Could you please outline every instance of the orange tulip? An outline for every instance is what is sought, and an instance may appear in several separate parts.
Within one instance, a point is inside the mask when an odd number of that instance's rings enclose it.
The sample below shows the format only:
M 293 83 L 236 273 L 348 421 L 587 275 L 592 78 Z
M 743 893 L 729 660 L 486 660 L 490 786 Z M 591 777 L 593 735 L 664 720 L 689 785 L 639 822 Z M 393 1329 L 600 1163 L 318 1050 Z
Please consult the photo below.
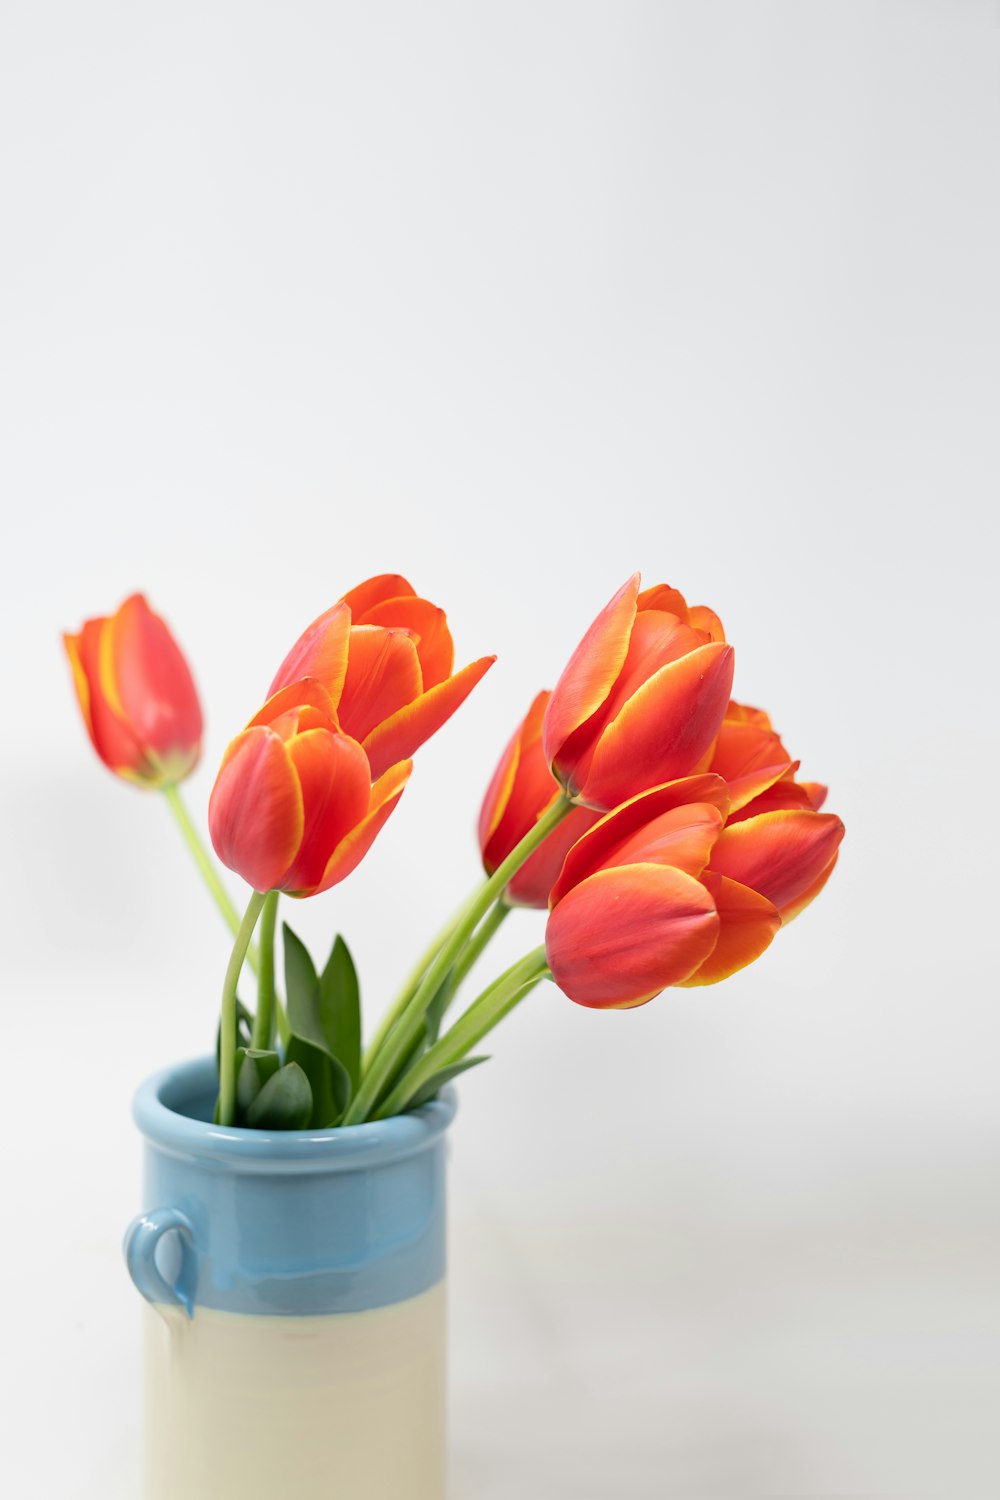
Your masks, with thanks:
M 703 775 L 678 780 L 639 795 L 600 820 L 570 850 L 550 896 L 551 910 L 546 931 L 546 957 L 555 982 L 572 1001 L 594 1008 L 628 1008 L 643 1004 L 669 985 L 680 983 L 698 970 L 716 948 L 721 924 L 713 895 L 700 879 L 725 820 L 729 804 L 725 785 L 719 777 Z M 763 914 L 762 935 L 769 941 L 778 920 Z
M 799 762 L 791 760 L 765 712 L 731 702 L 710 759 L 710 770 L 725 777 L 732 802 L 730 812 L 702 879 L 715 897 L 722 924 L 719 943 L 707 961 L 684 984 L 716 983 L 750 960 L 743 956 L 754 944 L 747 914 L 754 896 L 768 900 L 783 926 L 801 912 L 823 889 L 835 866 L 845 827 L 837 816 L 818 812 L 826 797 L 826 788 L 818 783 L 794 781 Z
M 546 762 L 541 739 L 542 722 L 550 693 L 540 692 L 504 750 L 484 797 L 479 820 L 479 843 L 485 871 L 491 876 L 538 820 L 560 790 Z M 569 813 L 512 877 L 503 898 L 507 904 L 545 909 L 548 905 L 549 893 L 561 869 L 566 854 L 586 830 L 599 820 L 600 813 L 580 806 Z
M 555 775 L 574 801 L 607 810 L 642 791 L 692 773 L 715 741 L 726 711 L 733 675 L 733 650 L 725 643 L 718 617 L 704 606 L 689 608 L 679 592 L 661 584 L 640 593 L 638 573 L 627 581 L 595 620 L 573 654 L 549 701 L 543 728 L 544 754 Z
M 74 684 L 87 731 L 98 756 L 112 772 L 138 785 L 160 789 L 174 785 L 189 775 L 200 757 L 202 718 L 197 692 L 187 663 L 164 621 L 151 611 L 143 595 L 135 594 L 126 599 L 113 616 L 88 619 L 78 634 L 64 634 L 63 640 L 72 668 Z
M 318 894 L 345 878 L 360 862 L 397 803 L 411 770 L 411 761 L 396 763 L 373 782 L 368 758 L 362 746 L 338 727 L 330 696 L 320 683 L 307 679 L 281 688 L 227 748 L 210 800 L 209 817 L 212 840 L 220 859 L 259 892 L 281 890 L 298 897 Z
M 444 611 L 418 596 L 400 575 L 379 575 L 354 588 L 310 625 L 290 651 L 271 684 L 271 694 L 303 676 L 318 679 L 328 691 L 341 729 L 361 744 L 369 759 L 375 779 L 391 766 L 408 757 L 447 721 L 494 662 L 495 656 L 482 657 L 453 675 L 454 647 Z

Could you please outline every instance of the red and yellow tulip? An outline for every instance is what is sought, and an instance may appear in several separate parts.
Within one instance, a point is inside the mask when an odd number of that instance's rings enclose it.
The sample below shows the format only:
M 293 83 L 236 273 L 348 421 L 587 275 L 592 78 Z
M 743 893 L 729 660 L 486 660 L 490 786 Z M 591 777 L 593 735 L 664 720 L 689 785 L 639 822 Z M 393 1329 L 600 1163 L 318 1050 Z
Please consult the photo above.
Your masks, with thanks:
M 328 692 L 340 728 L 363 746 L 376 779 L 390 767 L 409 757 L 449 719 L 496 659 L 486 655 L 453 674 L 454 648 L 444 611 L 416 594 L 409 583 L 399 575 L 385 573 L 358 585 L 308 627 L 284 660 L 270 687 L 271 694 L 305 676 L 318 680 Z
M 729 700 L 733 671 L 733 650 L 725 641 L 718 617 L 704 606 L 689 607 L 680 593 L 662 584 L 641 592 L 638 573 L 624 584 L 594 621 L 576 649 L 553 692 L 545 714 L 542 739 L 545 758 L 569 796 L 581 803 L 606 811 L 648 789 L 692 773 L 716 740 Z
M 369 760 L 362 746 L 339 728 L 330 696 L 320 683 L 307 679 L 280 688 L 227 749 L 210 799 L 209 818 L 212 840 L 219 858 L 259 892 L 280 890 L 295 896 L 315 895 L 344 879 L 360 862 L 396 805 L 413 766 L 407 759 L 392 766 L 373 782 Z
M 486 874 L 492 875 L 560 793 L 542 750 L 542 723 L 550 693 L 539 693 L 503 752 L 484 797 L 479 818 L 479 844 Z M 562 821 L 512 877 L 503 898 L 507 904 L 544 909 L 567 852 L 601 814 L 589 808 L 577 807 Z
M 780 780 L 733 814 L 728 784 L 715 773 L 703 773 L 645 792 L 604 817 L 571 848 L 551 892 L 546 944 L 552 976 L 571 1000 L 602 1009 L 642 1004 L 668 985 L 700 985 L 718 982 L 751 963 L 765 951 L 777 931 L 811 901 L 830 877 L 844 830 L 840 818 L 816 811 L 803 787 Z
M 199 759 L 203 724 L 199 698 L 187 663 L 165 622 L 151 610 L 142 594 L 133 594 L 111 616 L 88 619 L 79 632 L 62 636 L 72 669 L 74 684 L 87 732 L 100 759 L 114 774 L 141 786 L 159 789 L 175 785 L 189 774 Z

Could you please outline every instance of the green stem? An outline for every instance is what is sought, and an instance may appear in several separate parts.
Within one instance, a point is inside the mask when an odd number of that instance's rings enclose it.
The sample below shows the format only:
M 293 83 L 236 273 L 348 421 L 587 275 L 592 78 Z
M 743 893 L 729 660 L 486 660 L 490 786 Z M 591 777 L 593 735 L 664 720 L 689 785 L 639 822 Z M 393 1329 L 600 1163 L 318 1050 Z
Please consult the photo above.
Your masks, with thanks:
M 345 1126 L 362 1123 L 417 1040 L 428 1008 L 452 966 L 488 909 L 500 896 L 515 873 L 572 809 L 573 803 L 560 792 L 528 833 L 470 899 L 445 942 L 430 965 L 409 1002 L 377 1053 L 371 1058 L 369 1068 L 342 1121 Z
M 436 1004 L 439 1015 L 443 1017 L 464 980 L 512 909 L 501 900 L 497 901 L 481 922 L 442 985 Z
M 275 890 L 267 894 L 261 913 L 260 924 L 258 984 L 258 1000 L 251 1038 L 253 1048 L 264 1050 L 272 1050 L 274 1039 L 275 985 L 274 966 L 275 931 L 279 897 L 279 892 Z
M 177 784 L 163 788 L 163 794 L 200 873 L 219 910 L 234 936 L 240 929 L 240 916 L 221 879 L 213 859 L 206 848 L 182 799 Z M 252 947 L 247 957 L 251 967 L 256 971 L 258 963 L 256 952 Z
M 469 1007 L 447 1034 L 432 1047 L 399 1082 L 374 1115 L 377 1120 L 402 1112 L 422 1086 L 442 1069 L 462 1060 L 480 1040 L 504 1018 L 549 973 L 545 949 L 542 945 L 520 959 L 491 984 Z
M 453 915 L 421 956 L 408 977 L 397 997 L 380 1022 L 373 1037 L 366 1050 L 362 1068 L 362 1075 L 368 1070 L 373 1059 L 384 1043 L 386 1038 L 407 1007 L 434 957 L 450 935 L 465 909 L 465 902 L 462 907 Z
M 256 923 L 267 898 L 266 893 L 253 891 L 237 933 L 227 969 L 222 994 L 221 1014 L 219 1124 L 231 1127 L 235 1119 L 236 1081 L 236 1047 L 237 1025 L 236 993 L 239 979 Z

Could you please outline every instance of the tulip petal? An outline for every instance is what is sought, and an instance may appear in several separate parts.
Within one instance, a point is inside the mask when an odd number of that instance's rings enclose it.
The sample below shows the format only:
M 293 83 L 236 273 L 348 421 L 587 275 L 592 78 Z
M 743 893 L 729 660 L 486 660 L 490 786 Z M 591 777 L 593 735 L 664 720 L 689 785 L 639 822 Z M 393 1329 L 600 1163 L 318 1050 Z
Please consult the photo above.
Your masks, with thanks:
M 119 775 L 140 782 L 152 780 L 153 769 L 146 754 L 127 724 L 120 719 L 109 704 L 101 691 L 99 668 L 102 636 L 109 622 L 103 618 L 87 620 L 78 636 L 65 635 L 63 639 L 72 668 L 74 683 L 86 727 L 95 751 L 108 768 Z
M 617 592 L 593 622 L 574 651 L 553 692 L 546 712 L 543 730 L 543 748 L 547 763 L 554 765 L 567 741 L 605 702 L 626 660 L 632 628 L 636 617 L 640 575 L 636 572 Z
M 541 723 L 550 694 L 544 691 L 536 695 L 526 715 L 506 745 L 488 786 L 481 806 L 478 828 L 480 851 L 485 857 L 488 846 L 506 813 L 514 787 L 522 754 L 522 744 L 529 748 L 539 740 Z
M 346 837 L 337 848 L 328 863 L 317 892 L 325 891 L 348 876 L 362 860 L 397 804 L 412 770 L 412 761 L 407 760 L 390 767 L 372 787 L 369 810 L 366 816 Z
M 714 901 L 720 922 L 718 941 L 712 952 L 692 975 L 679 984 L 692 987 L 716 983 L 752 963 L 766 950 L 781 925 L 781 917 L 772 903 L 755 891 L 727 878 L 707 872 L 700 878 Z
M 640 688 L 664 667 L 704 645 L 699 635 L 674 614 L 647 610 L 638 613 L 632 630 L 625 662 L 611 691 L 605 700 L 600 718 L 602 724 L 612 721 Z
M 300 783 L 303 809 L 303 826 L 298 851 L 282 882 L 284 888 L 293 893 L 307 893 L 321 886 L 332 853 L 367 816 L 371 799 L 371 780 L 369 764 L 363 749 L 354 739 L 323 727 L 296 734 L 286 746 Z
M 718 733 L 730 691 L 733 671 L 733 652 L 731 646 L 711 642 L 664 666 L 625 703 L 615 720 L 602 731 L 586 769 L 577 769 L 579 799 L 591 805 L 610 809 L 637 792 L 688 774 L 694 767 Z
M 398 761 L 408 758 L 449 719 L 496 660 L 495 656 L 487 656 L 473 662 L 445 681 L 406 705 L 373 729 L 362 741 L 372 767 L 372 773 L 376 778 Z
M 99 666 L 101 686 L 111 710 L 126 723 L 151 760 L 186 774 L 197 760 L 202 732 L 202 715 L 197 692 L 186 660 L 163 620 L 151 611 L 143 595 L 135 594 L 127 598 L 106 624 L 101 636 Z
M 727 708 L 725 719 L 729 721 L 753 724 L 762 729 L 774 733 L 772 723 L 768 714 L 763 710 L 750 706 L 731 701 Z
M 368 611 L 387 600 L 405 597 L 416 597 L 414 589 L 402 575 L 390 573 L 375 576 L 356 586 L 343 595 L 339 602 L 347 604 L 350 609 L 352 621 L 356 623 L 364 623 L 363 617 L 367 615 Z
M 407 632 L 362 624 L 351 629 L 348 667 L 338 707 L 338 716 L 344 732 L 361 742 L 379 725 L 422 694 L 422 682 L 416 644 Z
M 688 623 L 694 628 L 703 632 L 709 640 L 719 643 L 726 643 L 725 632 L 721 621 L 717 614 L 705 605 L 690 606 L 688 618 Z
M 374 605 L 364 613 L 363 620 L 354 615 L 356 624 L 366 624 L 408 630 L 414 638 L 421 669 L 423 688 L 430 689 L 450 676 L 454 665 L 454 646 L 445 611 L 419 596 L 391 598 Z
M 844 833 L 844 825 L 836 815 L 797 810 L 780 810 L 766 813 L 726 827 L 714 848 L 710 867 L 712 872 L 727 876 L 767 897 L 784 916 L 785 909 L 798 908 L 797 904 L 810 890 L 833 860 Z
M 798 783 L 805 791 L 814 810 L 819 811 L 825 802 L 828 794 L 828 786 L 817 782 L 802 782 Z
M 786 925 L 802 912 L 819 894 L 825 886 L 833 872 L 839 857 L 839 851 L 813 883 L 800 895 L 782 907 L 781 912 L 782 925 Z
M 806 788 L 796 782 L 782 779 L 777 781 L 732 814 L 729 820 L 730 824 L 740 823 L 766 812 L 782 810 L 803 810 L 809 812 L 816 810 Z
M 299 781 L 285 743 L 267 726 L 255 726 L 245 730 L 228 746 L 210 798 L 209 821 L 212 841 L 219 858 L 258 891 L 278 890 L 299 849 L 304 825 L 302 794 Z
M 351 611 L 347 604 L 339 602 L 318 617 L 301 635 L 280 666 L 268 691 L 269 698 L 283 687 L 299 679 L 317 678 L 328 691 L 334 703 L 338 702 L 347 670 L 349 637 L 351 628 Z
M 332 728 L 339 727 L 330 694 L 322 683 L 312 678 L 304 678 L 288 684 L 270 696 L 258 713 L 250 721 L 248 727 L 273 724 L 282 715 L 309 706 L 320 712 Z
M 677 870 L 655 865 L 636 865 L 599 871 L 568 893 L 549 915 L 546 932 L 547 959 L 556 983 L 569 998 L 582 1005 L 597 1008 L 629 1007 L 644 1003 L 666 987 L 687 978 L 710 955 L 718 936 L 719 920 L 711 896 L 699 881 Z
M 711 774 L 679 779 L 641 794 L 600 818 L 571 848 L 550 896 L 553 907 L 571 889 L 597 870 L 628 862 L 675 864 L 693 874 L 700 874 L 723 825 L 729 805 L 725 782 Z M 648 853 L 632 852 L 630 858 L 620 858 L 622 850 L 640 851 L 646 847 L 645 834 L 649 830 Z M 670 858 L 671 851 L 681 858 Z
M 782 777 L 793 764 L 779 737 L 772 731 L 751 722 L 727 719 L 721 725 L 711 759 L 711 769 L 725 779 L 729 786 L 733 811 L 742 807 Z
M 637 599 L 637 611 L 661 611 L 673 614 L 685 623 L 689 623 L 689 611 L 684 595 L 679 591 L 666 584 L 657 584 L 641 591 Z

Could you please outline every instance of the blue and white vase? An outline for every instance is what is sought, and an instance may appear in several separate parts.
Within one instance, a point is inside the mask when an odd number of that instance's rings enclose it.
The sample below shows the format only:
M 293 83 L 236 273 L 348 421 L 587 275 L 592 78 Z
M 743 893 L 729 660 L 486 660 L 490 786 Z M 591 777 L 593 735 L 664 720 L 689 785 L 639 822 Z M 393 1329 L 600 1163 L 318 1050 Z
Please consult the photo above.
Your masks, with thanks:
M 443 1500 L 445 1493 L 445 1133 L 456 1108 L 451 1091 L 408 1115 L 346 1129 L 268 1133 L 211 1124 L 217 1074 L 210 1058 L 164 1070 L 139 1088 L 134 1111 L 145 1145 L 144 1211 L 126 1232 L 125 1253 L 131 1277 L 150 1305 L 146 1320 L 146 1500 L 274 1500 L 274 1496 L 342 1496 L 346 1500 Z

